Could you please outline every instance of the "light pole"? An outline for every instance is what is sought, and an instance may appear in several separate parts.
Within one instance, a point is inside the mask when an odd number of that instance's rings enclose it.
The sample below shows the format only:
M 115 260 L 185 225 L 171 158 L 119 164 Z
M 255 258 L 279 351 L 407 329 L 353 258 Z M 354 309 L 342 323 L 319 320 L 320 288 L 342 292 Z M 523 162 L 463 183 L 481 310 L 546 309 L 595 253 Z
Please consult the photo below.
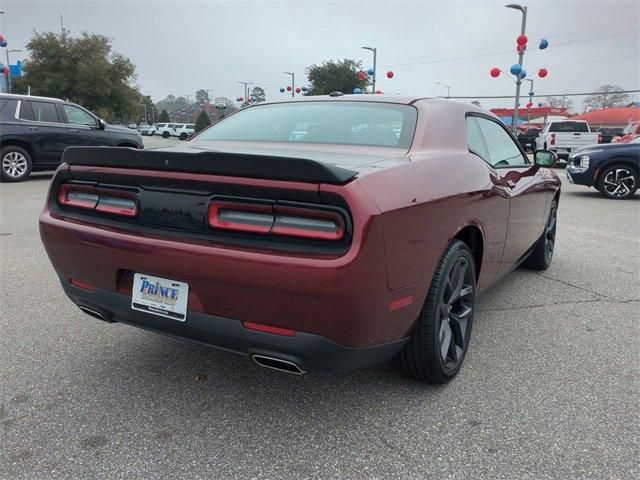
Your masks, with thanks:
M 292 72 L 283 72 L 283 73 L 291 76 L 291 96 L 294 97 L 295 95 L 295 74 Z
M 450 98 L 450 86 L 441 82 L 437 82 L 435 83 L 443 86 L 447 88 L 447 97 L 445 98 Z
M 237 83 L 244 85 L 244 99 L 246 103 L 248 100 L 249 93 L 248 92 L 248 85 L 252 85 L 254 83 L 252 82 L 248 82 L 238 81 Z
M 516 82 L 516 91 L 515 100 L 514 113 L 512 121 L 512 129 L 515 135 L 517 132 L 517 126 L 518 112 L 520 92 L 520 88 L 522 81 L 519 74 L 517 75 Z M 526 29 L 527 7 L 516 4 L 509 4 L 504 7 L 519 10 L 522 14 L 521 31 L 521 35 L 525 35 Z M 523 60 L 524 54 L 524 49 L 519 49 L 518 64 L 522 67 Z
M 534 89 L 534 79 L 531 79 L 527 78 L 523 80 L 526 81 L 530 82 L 529 99 L 529 104 L 532 103 L 533 96 L 534 92 L 533 87 Z M 530 126 L 530 107 L 531 106 L 527 105 L 527 131 L 529 130 Z
M 363 49 L 373 52 L 373 69 L 374 73 L 372 76 L 372 93 L 376 94 L 375 93 L 376 89 L 375 87 L 376 85 L 377 67 L 376 62 L 377 64 L 377 48 L 375 47 L 360 47 Z
M 8 68 L 10 69 L 10 53 L 18 52 L 22 52 L 24 50 L 18 49 L 6 49 L 6 64 Z M 7 87 L 8 93 L 11 93 L 11 77 L 10 70 L 9 71 L 7 75 Z

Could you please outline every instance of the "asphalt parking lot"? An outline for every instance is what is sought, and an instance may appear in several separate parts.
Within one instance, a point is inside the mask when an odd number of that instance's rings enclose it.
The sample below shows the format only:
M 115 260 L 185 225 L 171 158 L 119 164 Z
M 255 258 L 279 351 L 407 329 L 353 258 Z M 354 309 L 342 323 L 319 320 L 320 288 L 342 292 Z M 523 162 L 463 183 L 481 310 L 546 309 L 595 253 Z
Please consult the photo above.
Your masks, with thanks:
M 434 388 L 405 378 L 389 364 L 344 374 L 292 376 L 260 368 L 245 358 L 118 324 L 108 325 L 82 314 L 64 295 L 39 239 L 37 222 L 51 174 L 39 174 L 24 184 L 0 184 L 0 246 L 2 290 L 0 314 L 0 479 L 77 478 L 295 478 L 493 478 L 559 478 L 602 479 L 640 478 L 640 353 L 640 194 L 627 201 L 609 201 L 587 188 L 564 184 L 560 203 L 558 237 L 553 265 L 547 272 L 516 271 L 481 299 L 475 321 L 471 348 L 461 374 L 448 386 Z M 154 138 L 146 145 L 157 146 L 171 142 Z

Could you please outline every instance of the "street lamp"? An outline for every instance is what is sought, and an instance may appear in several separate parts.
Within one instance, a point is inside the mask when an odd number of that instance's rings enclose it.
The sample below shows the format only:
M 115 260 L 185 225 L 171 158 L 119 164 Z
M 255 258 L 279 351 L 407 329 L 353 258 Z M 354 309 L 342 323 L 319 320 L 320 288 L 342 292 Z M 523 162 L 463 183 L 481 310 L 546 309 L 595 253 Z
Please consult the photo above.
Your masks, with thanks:
M 375 85 L 376 87 L 377 65 L 376 66 L 377 58 L 377 48 L 375 47 L 360 47 L 363 49 L 373 52 L 373 66 L 372 85 L 372 93 L 374 93 L 375 95 L 376 90 Z
M 527 131 L 529 130 L 530 126 L 530 111 L 534 93 L 534 79 L 529 78 L 525 78 L 524 81 L 530 82 L 529 99 L 529 101 L 527 105 Z
M 450 86 L 441 82 L 437 82 L 435 83 L 443 86 L 447 88 L 447 97 L 445 98 L 450 98 Z
M 252 82 L 248 82 L 238 81 L 237 83 L 244 85 L 244 97 L 245 101 L 248 101 L 249 94 L 248 85 L 252 85 L 254 83 Z
M 293 98 L 295 95 L 295 73 L 291 72 L 283 72 L 283 73 L 291 76 L 291 94 Z
M 519 75 L 516 78 L 516 91 L 515 100 L 514 113 L 512 121 L 512 129 L 514 133 L 517 133 L 517 126 L 518 112 L 520 92 L 520 88 L 522 81 Z M 526 31 L 527 7 L 516 4 L 509 4 L 504 7 L 513 9 L 518 10 L 522 13 L 521 30 L 521 35 L 524 36 Z M 518 63 L 522 68 L 524 53 L 524 49 L 518 49 Z

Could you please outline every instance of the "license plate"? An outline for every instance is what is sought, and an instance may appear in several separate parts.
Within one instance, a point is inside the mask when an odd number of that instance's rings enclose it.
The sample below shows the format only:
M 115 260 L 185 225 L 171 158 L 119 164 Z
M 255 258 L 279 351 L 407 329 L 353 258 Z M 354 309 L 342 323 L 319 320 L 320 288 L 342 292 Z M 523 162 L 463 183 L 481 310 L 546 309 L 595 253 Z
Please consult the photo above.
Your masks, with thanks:
M 135 273 L 134 276 L 132 296 L 132 309 L 180 321 L 186 321 L 189 285 L 186 283 L 139 273 Z

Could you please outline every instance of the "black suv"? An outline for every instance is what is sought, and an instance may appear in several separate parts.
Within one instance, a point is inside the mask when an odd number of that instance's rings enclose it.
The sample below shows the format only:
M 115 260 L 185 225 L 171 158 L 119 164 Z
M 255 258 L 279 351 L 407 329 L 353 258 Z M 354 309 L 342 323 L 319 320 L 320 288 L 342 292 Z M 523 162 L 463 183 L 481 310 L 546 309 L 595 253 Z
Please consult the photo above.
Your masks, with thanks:
M 21 181 L 27 179 L 32 171 L 53 170 L 60 164 L 64 149 L 68 146 L 115 146 L 130 147 L 143 149 L 143 143 L 139 133 L 128 128 L 109 125 L 92 113 L 78 105 L 53 98 L 6 94 L 0 94 L 0 156 L 1 160 L 0 177 L 2 181 Z

